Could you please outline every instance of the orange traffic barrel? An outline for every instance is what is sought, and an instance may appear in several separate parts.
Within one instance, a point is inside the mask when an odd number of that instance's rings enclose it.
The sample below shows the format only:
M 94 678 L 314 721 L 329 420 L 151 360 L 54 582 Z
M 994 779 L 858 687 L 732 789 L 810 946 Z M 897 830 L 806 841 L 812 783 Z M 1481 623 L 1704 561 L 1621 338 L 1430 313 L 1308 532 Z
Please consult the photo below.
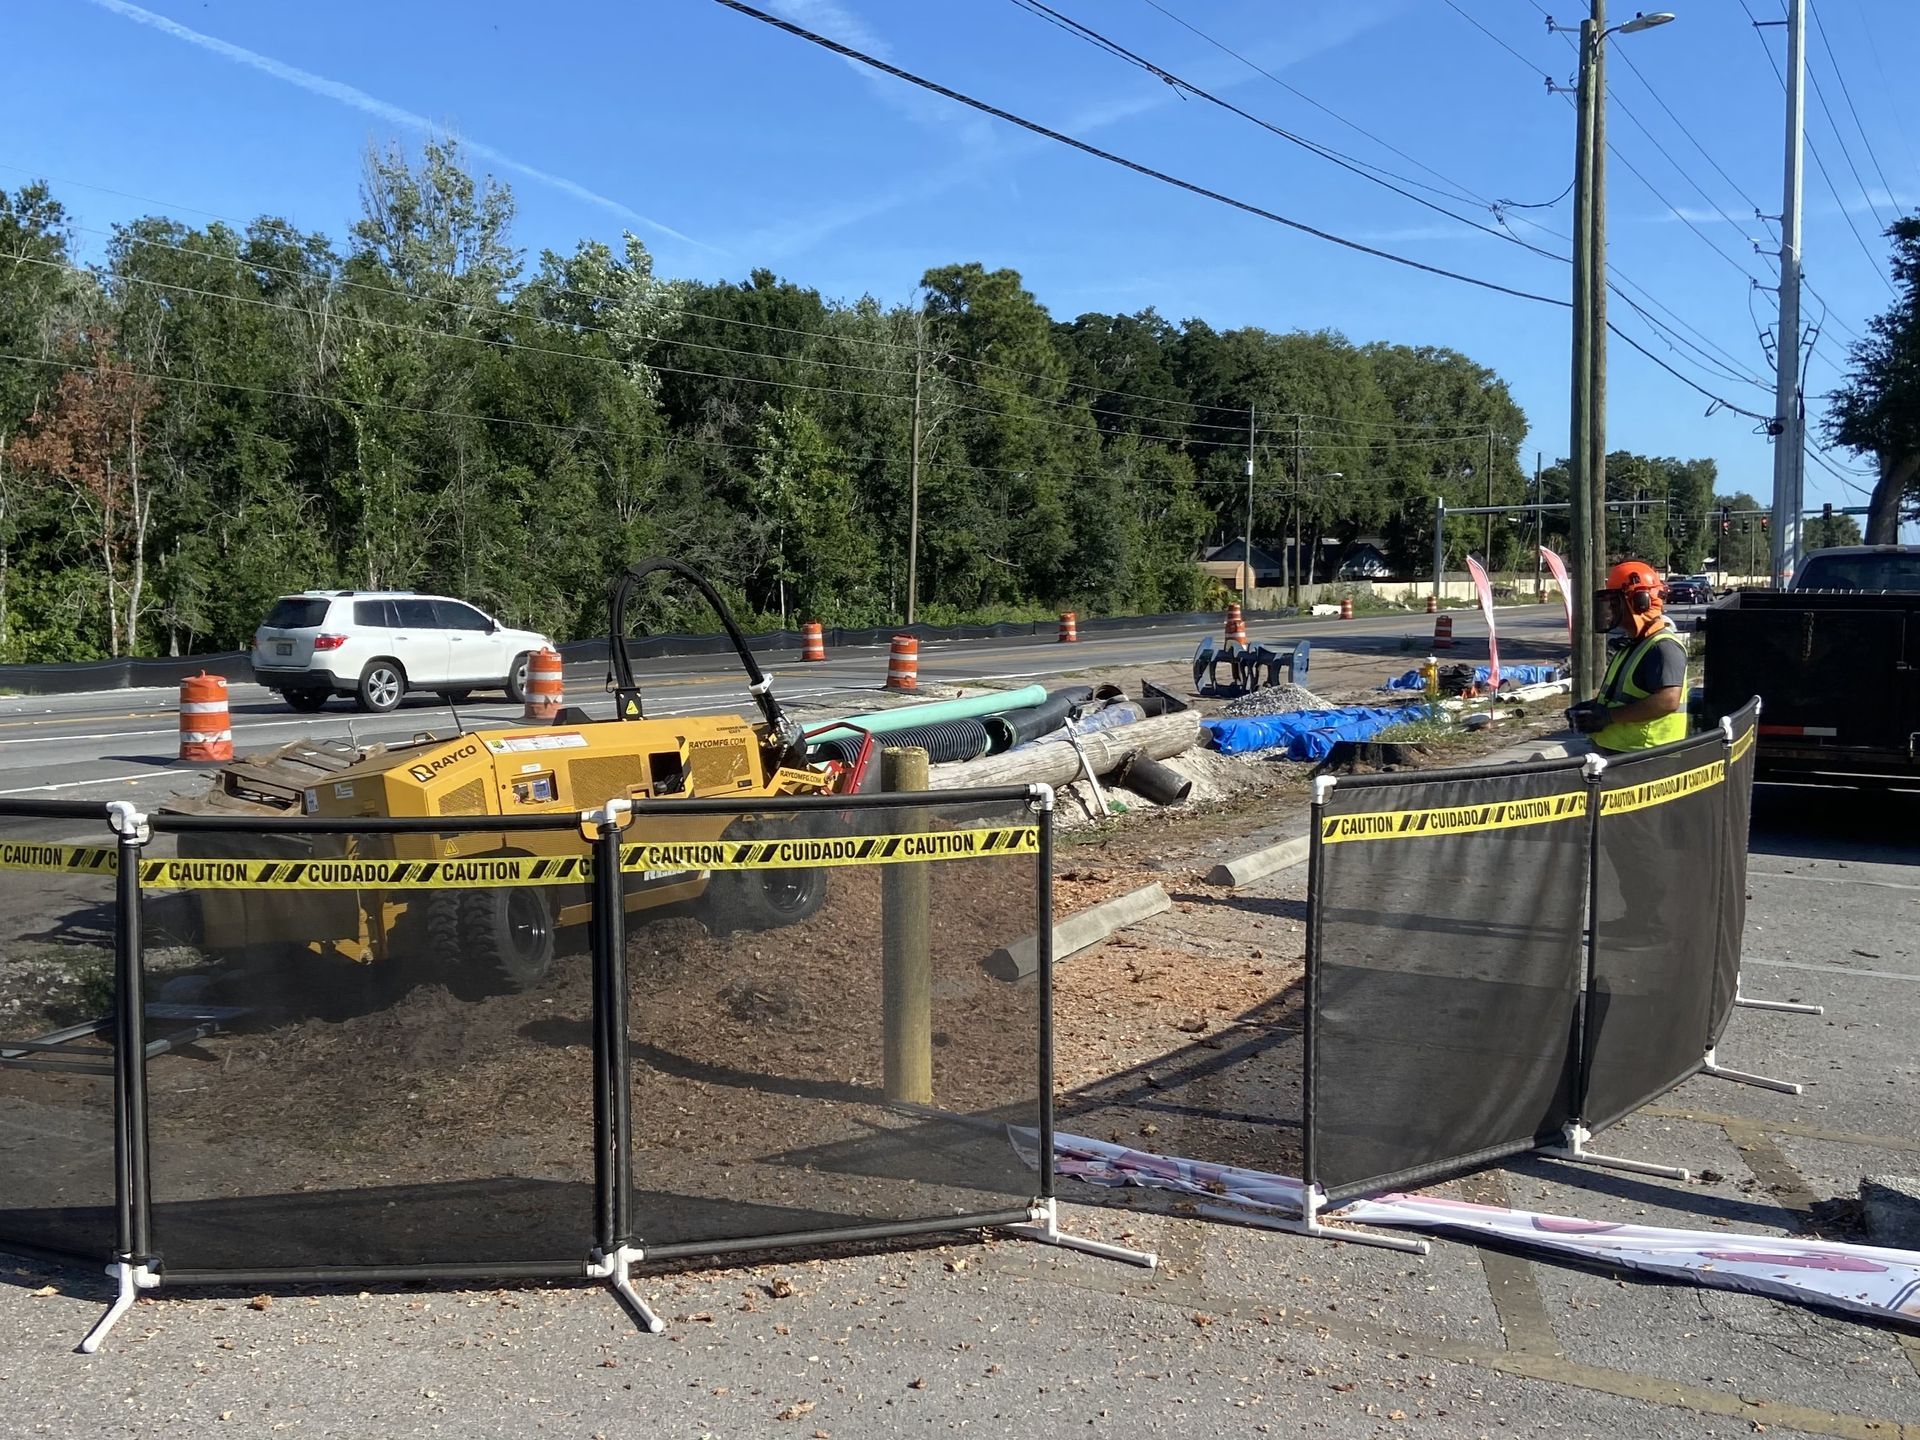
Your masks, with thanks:
M 1246 644 L 1247 634 L 1242 607 L 1239 603 L 1230 603 L 1228 607 L 1223 638 L 1227 644 Z
M 908 635 L 897 635 L 892 638 L 885 689 L 904 691 L 917 691 L 918 638 Z
M 1059 618 L 1058 643 L 1072 643 L 1077 642 L 1077 620 L 1075 612 L 1063 612 Z
M 1430 594 L 1426 600 L 1426 613 L 1431 614 L 1437 613 L 1438 607 L 1437 597 Z
M 564 703 L 564 691 L 562 659 L 556 650 L 546 647 L 530 656 L 528 685 L 522 720 L 549 720 L 557 716 Z
M 1352 620 L 1354 613 L 1352 599 L 1343 597 L 1340 603 L 1339 619 L 1344 620 Z
M 827 657 L 824 642 L 823 629 L 820 622 L 806 622 L 803 626 L 803 645 L 801 659 L 805 661 L 825 661 Z
M 1438 615 L 1435 621 L 1432 645 L 1435 650 L 1451 649 L 1453 645 L 1453 623 L 1451 615 Z
M 228 697 L 228 682 L 222 677 L 203 674 L 183 679 L 180 692 L 180 737 L 179 760 L 200 762 L 226 762 L 234 759 Z

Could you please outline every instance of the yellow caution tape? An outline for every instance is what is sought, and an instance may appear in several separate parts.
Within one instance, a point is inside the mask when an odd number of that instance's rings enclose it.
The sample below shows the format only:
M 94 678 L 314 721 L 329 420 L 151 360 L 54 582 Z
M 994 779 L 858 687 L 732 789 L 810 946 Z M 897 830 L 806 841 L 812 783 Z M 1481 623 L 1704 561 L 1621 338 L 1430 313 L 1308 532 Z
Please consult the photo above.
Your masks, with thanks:
M 117 851 L 110 847 L 76 846 L 19 842 L 0 842 L 0 870 L 45 872 L 117 874 Z
M 1551 796 L 1473 805 L 1323 816 L 1320 837 L 1323 844 L 1377 840 L 1430 838 L 1537 825 L 1586 817 L 1587 795 L 1585 789 Z
M 860 837 L 816 837 L 770 840 L 655 843 L 623 846 L 622 870 L 658 873 L 706 870 L 750 870 L 880 865 L 1038 854 L 1040 833 L 1035 826 L 970 829 Z
M 593 879 L 591 856 L 564 857 L 506 856 L 435 860 L 332 858 L 273 860 L 206 858 L 143 859 L 140 864 L 141 885 L 156 889 L 350 891 L 370 889 L 458 889 L 583 884 Z M 622 847 L 622 870 L 656 881 L 694 872 L 861 866 L 1036 855 L 1040 847 L 1037 826 L 923 832 L 869 837 L 822 837 L 631 844 Z M 0 870 L 114 874 L 118 868 L 113 848 L 0 842 Z
M 1750 727 L 1735 739 L 1731 748 L 1731 760 L 1736 763 L 1745 756 L 1754 744 L 1757 732 L 1757 727 Z
M 1670 802 L 1722 783 L 1725 779 L 1726 760 L 1715 760 L 1707 765 L 1656 780 L 1647 781 L 1636 785 L 1602 791 L 1601 815 L 1628 812 Z

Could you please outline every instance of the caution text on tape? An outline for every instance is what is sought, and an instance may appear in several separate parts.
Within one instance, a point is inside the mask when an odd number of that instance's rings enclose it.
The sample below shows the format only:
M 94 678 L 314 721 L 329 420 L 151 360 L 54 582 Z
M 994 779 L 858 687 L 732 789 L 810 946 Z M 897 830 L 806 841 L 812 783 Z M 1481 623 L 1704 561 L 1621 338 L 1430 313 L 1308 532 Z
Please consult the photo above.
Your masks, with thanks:
M 1601 799 L 1601 814 L 1605 815 L 1629 812 L 1671 802 L 1720 784 L 1724 781 L 1727 761 L 1715 760 L 1709 764 L 1677 774 L 1628 786 L 1603 791 Z
M 1587 794 L 1582 790 L 1552 796 L 1469 805 L 1323 816 L 1320 837 L 1323 844 L 1363 841 L 1430 838 L 1539 825 L 1582 818 L 1587 814 Z
M 142 885 L 158 889 L 354 891 L 372 888 L 455 889 L 581 884 L 593 878 L 593 859 L 585 855 L 568 857 L 505 856 L 435 860 L 354 859 L 263 860 L 210 858 L 143 859 L 139 867 Z M 1035 855 L 1039 849 L 1038 827 L 1022 826 L 844 838 L 820 837 L 631 844 L 622 847 L 622 870 L 654 880 L 700 871 L 780 869 L 880 865 Z M 111 874 L 117 871 L 117 854 L 112 848 L 0 842 L 0 870 Z

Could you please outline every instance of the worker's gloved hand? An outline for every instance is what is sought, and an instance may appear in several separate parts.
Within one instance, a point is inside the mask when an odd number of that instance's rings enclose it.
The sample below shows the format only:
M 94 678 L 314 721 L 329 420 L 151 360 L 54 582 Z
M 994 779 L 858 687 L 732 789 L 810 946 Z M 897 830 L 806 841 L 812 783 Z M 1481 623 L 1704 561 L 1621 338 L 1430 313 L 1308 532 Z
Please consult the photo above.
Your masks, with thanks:
M 1595 733 L 1607 727 L 1612 722 L 1609 708 L 1597 700 L 1587 700 L 1570 707 L 1565 713 L 1566 719 L 1573 728 L 1583 734 Z

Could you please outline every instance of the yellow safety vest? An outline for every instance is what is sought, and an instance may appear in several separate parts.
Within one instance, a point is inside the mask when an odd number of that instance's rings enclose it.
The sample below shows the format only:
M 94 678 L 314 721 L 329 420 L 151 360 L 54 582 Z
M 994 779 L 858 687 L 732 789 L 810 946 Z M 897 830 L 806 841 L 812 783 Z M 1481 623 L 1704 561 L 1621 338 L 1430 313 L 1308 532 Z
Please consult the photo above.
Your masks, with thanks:
M 1683 708 L 1650 721 L 1611 723 L 1593 736 L 1593 743 L 1600 749 L 1615 753 L 1648 749 L 1685 739 L 1688 732 L 1688 717 Z M 1669 624 L 1616 654 L 1606 670 L 1598 697 L 1612 707 L 1643 698 L 1652 693 L 1637 687 L 1633 678 L 1642 660 L 1659 643 L 1670 642 L 1686 648 L 1677 631 Z

